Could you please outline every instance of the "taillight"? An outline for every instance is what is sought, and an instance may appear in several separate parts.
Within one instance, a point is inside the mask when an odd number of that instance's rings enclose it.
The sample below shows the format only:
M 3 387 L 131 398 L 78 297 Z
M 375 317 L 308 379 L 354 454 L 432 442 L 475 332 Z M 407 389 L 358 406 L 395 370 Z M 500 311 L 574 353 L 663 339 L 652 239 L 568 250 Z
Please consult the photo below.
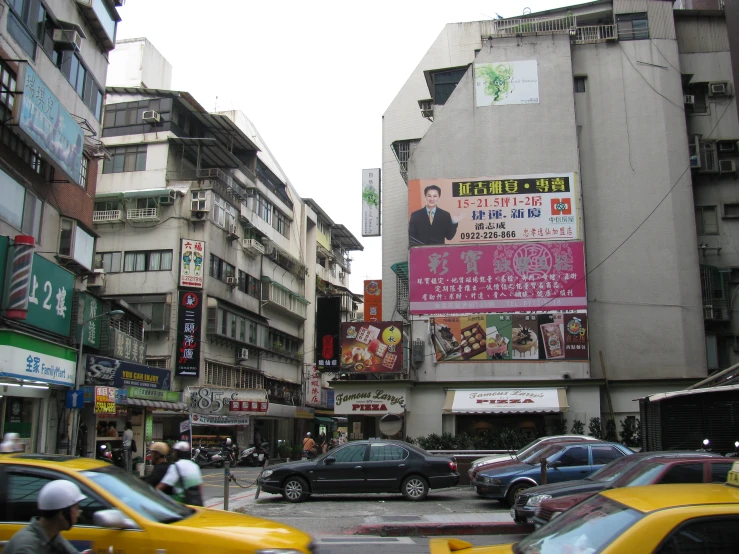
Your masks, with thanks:
M 451 461 L 449 464 L 451 471 L 457 471 L 457 464 L 455 461 Z

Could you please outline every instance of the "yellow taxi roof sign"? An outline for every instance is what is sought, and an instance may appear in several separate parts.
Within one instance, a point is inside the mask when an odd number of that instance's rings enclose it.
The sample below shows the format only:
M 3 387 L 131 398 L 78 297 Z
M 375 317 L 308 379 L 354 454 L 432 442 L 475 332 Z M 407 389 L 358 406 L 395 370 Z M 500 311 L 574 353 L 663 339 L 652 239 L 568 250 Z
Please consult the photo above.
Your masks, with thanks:
M 733 465 L 731 470 L 728 472 L 726 484 L 734 486 L 739 487 L 739 461 L 735 461 Z

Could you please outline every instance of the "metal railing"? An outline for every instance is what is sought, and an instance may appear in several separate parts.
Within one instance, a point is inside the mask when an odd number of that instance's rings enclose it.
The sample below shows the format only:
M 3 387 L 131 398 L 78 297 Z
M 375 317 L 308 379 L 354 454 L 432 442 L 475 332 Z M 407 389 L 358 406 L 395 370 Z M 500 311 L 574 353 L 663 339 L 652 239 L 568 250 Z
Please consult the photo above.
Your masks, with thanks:
M 102 211 L 93 211 L 93 223 L 117 222 L 122 220 L 123 214 L 123 210 L 106 210 Z
M 198 169 L 175 171 L 169 171 L 165 174 L 167 180 L 197 181 L 210 180 L 217 186 L 226 190 L 241 200 L 245 200 L 248 194 L 247 189 L 256 187 L 256 177 L 246 168 L 239 169 L 252 179 L 252 183 L 244 183 L 229 175 L 219 168 Z
M 146 208 L 142 209 L 128 209 L 126 217 L 130 221 L 154 221 L 159 220 L 160 216 L 159 208 Z
M 483 37 L 485 40 L 488 36 L 499 37 L 514 36 L 534 34 L 561 34 L 568 33 L 576 28 L 576 16 L 571 15 L 554 18 L 524 18 L 493 20 L 484 22 L 483 31 Z
M 615 25 L 601 25 L 577 27 L 574 40 L 574 44 L 584 44 L 604 42 L 608 40 L 613 40 L 617 39 Z

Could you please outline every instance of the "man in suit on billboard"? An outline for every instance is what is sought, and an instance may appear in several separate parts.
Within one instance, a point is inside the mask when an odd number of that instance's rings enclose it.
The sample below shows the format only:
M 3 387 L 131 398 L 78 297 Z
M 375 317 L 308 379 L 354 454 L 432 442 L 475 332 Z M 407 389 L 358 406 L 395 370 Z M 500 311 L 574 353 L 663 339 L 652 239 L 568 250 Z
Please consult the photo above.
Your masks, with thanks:
M 409 245 L 445 244 L 445 240 L 453 239 L 457 231 L 458 223 L 464 217 L 462 213 L 453 216 L 448 212 L 438 207 L 437 203 L 441 195 L 441 188 L 435 185 L 429 185 L 424 190 L 424 194 L 426 205 L 422 208 L 411 213 L 409 224 Z

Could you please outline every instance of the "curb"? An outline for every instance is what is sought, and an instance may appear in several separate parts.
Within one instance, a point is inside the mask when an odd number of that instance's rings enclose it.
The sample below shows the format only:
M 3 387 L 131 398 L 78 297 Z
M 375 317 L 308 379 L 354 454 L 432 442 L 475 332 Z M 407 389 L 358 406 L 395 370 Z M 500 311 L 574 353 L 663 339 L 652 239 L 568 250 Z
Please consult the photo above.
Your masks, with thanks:
M 431 523 L 409 524 L 369 524 L 361 526 L 348 534 L 359 535 L 374 535 L 386 537 L 421 536 L 462 535 L 489 535 L 512 534 L 528 534 L 534 531 L 534 525 L 501 522 L 497 523 L 461 523 Z

